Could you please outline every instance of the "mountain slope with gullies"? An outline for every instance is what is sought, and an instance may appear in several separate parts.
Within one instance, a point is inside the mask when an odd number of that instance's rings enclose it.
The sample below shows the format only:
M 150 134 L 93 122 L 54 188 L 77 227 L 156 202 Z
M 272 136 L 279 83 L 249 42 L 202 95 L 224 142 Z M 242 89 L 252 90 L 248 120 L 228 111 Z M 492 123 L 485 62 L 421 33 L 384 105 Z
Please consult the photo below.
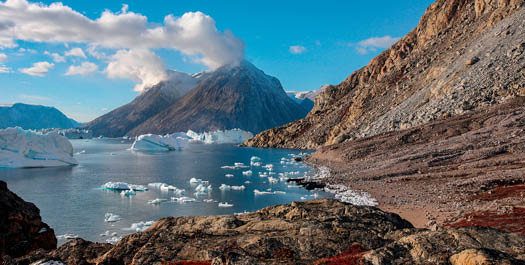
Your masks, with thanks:
M 237 128 L 255 133 L 277 126 L 285 124 L 304 117 L 306 113 L 304 109 L 287 96 L 278 79 L 268 75 L 247 61 L 242 61 L 238 64 L 222 66 L 207 76 L 193 89 L 175 103 L 163 111 L 150 118 L 129 132 L 128 135 L 133 136 L 148 133 L 162 134 L 191 130 L 202 132 Z
M 340 84 L 328 87 L 316 97 L 314 107 L 305 118 L 261 133 L 244 145 L 250 146 L 310 149 L 386 132 L 409 128 L 436 120 L 501 103 L 508 99 L 525 94 L 525 22 L 523 0 L 438 0 L 427 9 L 418 26 L 392 46 L 373 59 L 368 65 L 356 71 Z
M 126 135 L 131 130 L 153 116 L 166 109 L 190 90 L 197 85 L 198 79 L 184 73 L 170 71 L 170 79 L 161 82 L 147 89 L 129 103 L 118 108 L 90 122 L 83 127 L 92 131 L 94 136 L 119 137 Z

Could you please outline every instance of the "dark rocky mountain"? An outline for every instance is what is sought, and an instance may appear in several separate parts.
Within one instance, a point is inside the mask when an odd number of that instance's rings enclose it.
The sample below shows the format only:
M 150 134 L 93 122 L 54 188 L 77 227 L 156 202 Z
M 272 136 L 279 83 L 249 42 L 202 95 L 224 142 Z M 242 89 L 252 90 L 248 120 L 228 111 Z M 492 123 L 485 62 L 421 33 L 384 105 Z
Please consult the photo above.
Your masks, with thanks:
M 184 131 L 189 129 L 200 132 L 238 128 L 247 131 L 257 133 L 263 130 L 288 123 L 303 117 L 307 113 L 304 109 L 287 96 L 277 78 L 267 75 L 247 61 L 243 61 L 236 65 L 226 65 L 207 75 L 197 86 L 168 108 L 152 117 L 133 129 L 127 134 L 132 136 L 147 133 L 163 134 Z
M 0 181 L 0 265 L 5 255 L 12 258 L 16 258 L 27 254 L 38 249 L 50 250 L 56 248 L 57 242 L 54 232 L 48 225 L 42 222 L 39 209 L 32 203 L 27 202 L 9 190 L 5 182 Z
M 17 103 L 10 106 L 0 106 L 0 129 L 19 126 L 24 129 L 34 129 L 36 130 L 48 128 L 53 128 L 68 129 L 77 127 L 79 123 L 69 118 L 56 108 L 46 106 Z
M 152 87 L 147 89 L 138 96 L 131 102 L 112 111 L 86 124 L 83 128 L 91 130 L 94 136 L 120 137 L 125 135 L 130 131 L 151 117 L 161 112 L 170 106 L 190 90 L 197 85 L 199 79 L 193 77 L 184 73 L 170 71 L 170 79 L 163 81 Z
M 524 0 L 438 0 L 427 9 L 418 26 L 392 46 L 370 61 L 368 65 L 356 71 L 340 84 L 328 87 L 315 98 L 315 106 L 305 118 L 286 125 L 266 131 L 249 141 L 246 145 L 260 147 L 305 148 L 310 149 L 389 131 L 404 129 L 503 102 L 507 99 L 525 94 L 525 76 L 523 68 L 525 61 Z

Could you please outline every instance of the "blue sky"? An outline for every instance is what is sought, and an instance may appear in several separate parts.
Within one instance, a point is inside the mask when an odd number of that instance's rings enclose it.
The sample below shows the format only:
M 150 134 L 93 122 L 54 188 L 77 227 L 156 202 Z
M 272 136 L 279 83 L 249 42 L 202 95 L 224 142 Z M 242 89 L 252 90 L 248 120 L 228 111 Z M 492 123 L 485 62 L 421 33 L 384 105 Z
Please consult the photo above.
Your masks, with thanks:
M 265 72 L 279 78 L 285 90 L 307 91 L 316 89 L 324 84 L 337 84 L 351 73 L 364 65 L 386 47 L 415 27 L 425 10 L 434 1 L 420 0 L 386 1 L 267 1 L 256 3 L 252 1 L 112 1 L 62 1 L 63 6 L 48 7 L 56 1 L 44 1 L 31 9 L 25 0 L 0 1 L 0 80 L 1 104 L 20 102 L 55 106 L 71 117 L 84 123 L 130 101 L 140 92 L 141 86 L 154 82 L 164 68 L 193 73 L 209 69 L 242 55 Z M 142 20 L 147 20 L 147 28 L 169 29 L 168 24 L 180 26 L 190 35 L 194 29 L 201 34 L 197 37 L 182 38 L 177 30 L 157 38 L 156 35 L 145 40 L 141 36 Z M 57 12 L 50 16 L 45 13 L 30 13 L 47 8 Z M 21 14 L 27 13 L 27 19 L 15 17 L 14 12 Z M 106 10 L 109 19 L 97 21 Z M 168 14 L 174 15 L 169 21 L 164 20 Z M 128 69 L 128 63 L 139 68 Z M 118 29 L 110 29 L 111 25 L 116 25 Z M 162 39 L 171 44 L 165 45 Z

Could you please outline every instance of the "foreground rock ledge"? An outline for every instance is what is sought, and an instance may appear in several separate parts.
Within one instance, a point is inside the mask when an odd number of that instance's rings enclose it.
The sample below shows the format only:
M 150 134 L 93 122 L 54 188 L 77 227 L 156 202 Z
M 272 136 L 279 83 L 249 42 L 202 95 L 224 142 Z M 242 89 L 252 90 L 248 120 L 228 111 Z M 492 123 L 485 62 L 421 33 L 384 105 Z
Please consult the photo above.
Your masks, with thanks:
M 525 237 L 518 234 L 508 233 L 486 228 L 449 228 L 433 231 L 412 228 L 412 225 L 395 214 L 385 212 L 373 207 L 356 206 L 330 199 L 318 199 L 309 201 L 269 207 L 250 214 L 214 216 L 167 218 L 161 219 L 146 231 L 126 236 L 115 245 L 88 242 L 81 239 L 75 239 L 48 253 L 40 252 L 15 260 L 11 260 L 6 264 L 28 264 L 32 262 L 51 260 L 62 261 L 68 264 L 426 264 L 469 264 L 462 261 L 473 258 L 489 261 L 494 260 L 507 262 L 502 264 L 522 264 L 524 257 Z M 195 263 L 181 263 L 188 260 Z

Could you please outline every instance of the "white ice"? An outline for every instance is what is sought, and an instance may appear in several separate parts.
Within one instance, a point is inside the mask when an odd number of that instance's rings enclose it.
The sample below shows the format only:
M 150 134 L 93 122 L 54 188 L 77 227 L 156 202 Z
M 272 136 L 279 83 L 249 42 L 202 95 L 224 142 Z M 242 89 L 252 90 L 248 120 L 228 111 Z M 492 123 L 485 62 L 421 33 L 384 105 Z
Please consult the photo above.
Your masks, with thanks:
M 231 178 L 235 176 L 232 174 L 225 174 L 225 177 Z
M 130 227 L 128 228 L 122 228 L 122 230 L 133 231 L 140 232 L 144 231 L 152 225 L 153 225 L 155 221 L 143 221 L 136 223 L 132 223 Z M 112 236 L 115 236 L 117 234 L 112 234 Z
M 119 237 L 113 236 L 115 237 L 112 237 L 108 239 L 106 239 L 106 242 L 110 244 L 114 244 L 118 243 L 118 241 L 123 237 Z
M 148 203 L 149 204 L 157 205 L 167 201 L 167 199 L 159 198 L 157 198 L 153 200 L 149 200 Z
M 233 207 L 233 204 L 230 204 L 226 202 L 222 203 L 224 202 L 220 202 L 218 205 L 218 207 L 225 207 L 223 208 L 229 207 Z
M 246 187 L 244 185 L 238 186 L 229 185 L 225 184 L 223 184 L 218 188 L 223 191 L 232 190 L 245 190 Z
M 202 179 L 192 178 L 191 178 L 189 182 L 190 182 L 190 184 L 198 185 L 199 184 L 207 185 L 210 182 L 208 181 L 203 181 Z
M 67 265 L 59 261 L 52 260 L 48 260 L 46 261 L 39 261 L 29 264 L 32 265 Z
M 246 171 L 244 171 L 241 173 L 245 176 L 250 176 L 254 173 L 250 170 Z
M 210 132 L 198 133 L 191 130 L 186 131 L 186 135 L 194 141 L 201 142 L 207 144 L 239 144 L 244 142 L 250 139 L 254 136 L 251 132 L 244 131 L 239 129 L 233 129 L 229 130 L 221 130 Z
M 189 138 L 182 136 L 179 132 L 174 134 L 161 136 L 160 135 L 150 134 L 141 135 L 136 138 L 130 150 L 139 151 L 168 151 L 181 150 L 187 147 L 189 142 Z
M 74 239 L 79 237 L 80 236 L 73 234 L 68 234 L 70 233 L 66 234 L 56 236 L 56 237 L 58 240 L 65 239 Z
M 171 201 L 177 202 L 182 204 L 185 203 L 191 202 L 195 202 L 196 200 L 195 198 L 185 197 L 170 197 Z
M 45 134 L 39 134 L 35 132 L 16 127 L 17 128 L 9 128 L 0 130 L 0 167 L 16 168 L 29 167 L 45 167 L 66 166 L 77 165 L 78 163 L 73 157 L 73 147 L 67 138 L 53 131 Z
M 269 177 L 268 180 L 270 184 L 277 184 L 279 180 L 277 178 Z
M 121 217 L 119 215 L 111 213 L 107 213 L 106 212 L 104 221 L 107 222 L 116 222 L 121 220 Z
M 257 195 L 267 195 L 282 194 L 286 194 L 286 192 L 282 191 L 259 191 L 258 189 L 254 189 L 254 194 Z
M 103 189 L 120 191 L 125 190 L 143 191 L 147 191 L 149 189 L 143 185 L 131 184 L 123 182 L 108 182 L 103 185 L 102 186 Z

